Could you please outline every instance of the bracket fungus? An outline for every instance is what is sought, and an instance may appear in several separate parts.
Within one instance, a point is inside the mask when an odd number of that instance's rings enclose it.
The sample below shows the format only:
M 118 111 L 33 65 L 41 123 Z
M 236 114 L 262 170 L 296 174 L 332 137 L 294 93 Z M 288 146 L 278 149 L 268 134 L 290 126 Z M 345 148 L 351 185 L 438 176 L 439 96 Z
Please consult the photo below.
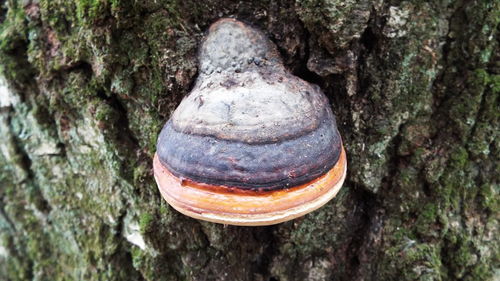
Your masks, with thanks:
M 211 26 L 199 52 L 199 76 L 190 94 L 185 97 L 161 131 L 157 144 L 157 152 L 153 159 L 154 175 L 161 194 L 170 205 L 183 214 L 202 220 L 233 225 L 270 225 L 293 219 L 321 207 L 337 194 L 345 178 L 346 170 L 346 157 L 333 113 L 326 97 L 319 88 L 293 75 L 285 69 L 276 47 L 262 32 L 234 19 L 227 18 L 219 20 Z

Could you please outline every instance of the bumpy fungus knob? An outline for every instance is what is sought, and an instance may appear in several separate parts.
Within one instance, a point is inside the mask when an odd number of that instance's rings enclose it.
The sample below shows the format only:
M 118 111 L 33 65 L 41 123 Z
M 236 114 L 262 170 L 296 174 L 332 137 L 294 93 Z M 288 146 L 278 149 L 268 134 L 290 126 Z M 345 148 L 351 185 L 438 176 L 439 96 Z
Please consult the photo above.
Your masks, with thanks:
M 181 103 L 160 133 L 154 163 L 154 175 L 162 195 L 170 205 L 182 213 L 195 218 L 219 223 L 239 225 L 269 225 L 292 219 L 317 209 L 334 197 L 344 181 L 346 170 L 346 157 L 333 115 L 327 99 L 317 86 L 312 85 L 289 73 L 283 66 L 274 44 L 259 31 L 233 19 L 221 19 L 212 25 L 199 53 L 200 74 L 192 91 Z

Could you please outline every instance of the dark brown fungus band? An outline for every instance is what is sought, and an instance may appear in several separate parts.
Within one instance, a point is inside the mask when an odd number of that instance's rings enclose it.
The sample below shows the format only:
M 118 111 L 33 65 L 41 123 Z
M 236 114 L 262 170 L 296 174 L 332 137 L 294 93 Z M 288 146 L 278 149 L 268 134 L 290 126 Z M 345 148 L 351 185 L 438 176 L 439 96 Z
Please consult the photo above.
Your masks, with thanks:
M 196 218 L 223 223 L 245 225 L 262 225 L 276 223 L 294 218 L 318 208 L 334 196 L 341 186 L 345 176 L 346 166 L 345 155 L 334 117 L 327 99 L 317 86 L 312 85 L 289 73 L 284 67 L 274 44 L 259 31 L 233 19 L 221 19 L 212 25 L 199 51 L 200 74 L 192 91 L 181 103 L 163 129 L 159 136 L 154 164 L 155 177 L 162 194 L 172 206 L 183 213 Z

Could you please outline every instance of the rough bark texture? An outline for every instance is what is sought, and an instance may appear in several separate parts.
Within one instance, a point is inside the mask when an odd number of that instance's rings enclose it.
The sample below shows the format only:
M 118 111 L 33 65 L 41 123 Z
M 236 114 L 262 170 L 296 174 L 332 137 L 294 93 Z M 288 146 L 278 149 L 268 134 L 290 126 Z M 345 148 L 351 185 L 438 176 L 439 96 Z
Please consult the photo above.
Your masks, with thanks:
M 382 0 L 231 1 L 51 0 L 0 0 L 0 280 L 423 280 L 499 280 L 499 207 L 499 126 L 500 58 L 498 44 L 499 0 L 396 1 Z M 234 227 L 202 222 L 180 215 L 163 201 L 152 178 L 151 163 L 159 131 L 183 96 L 188 93 L 197 73 L 196 51 L 204 32 L 211 23 L 222 16 L 233 16 L 261 28 L 278 46 L 288 68 L 299 77 L 319 85 L 330 99 L 349 156 L 348 178 L 338 197 L 321 209 L 295 221 L 267 227 Z

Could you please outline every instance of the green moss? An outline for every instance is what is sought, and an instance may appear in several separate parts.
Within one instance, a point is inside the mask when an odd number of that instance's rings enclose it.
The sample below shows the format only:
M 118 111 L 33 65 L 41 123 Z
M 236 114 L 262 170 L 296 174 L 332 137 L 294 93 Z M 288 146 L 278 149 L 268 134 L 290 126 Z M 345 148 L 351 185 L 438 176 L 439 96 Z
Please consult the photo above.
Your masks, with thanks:
M 442 271 L 442 264 L 441 262 L 439 248 L 434 246 L 422 243 L 418 243 L 413 240 L 405 239 L 403 243 L 393 248 L 387 250 L 384 258 L 390 263 L 390 266 L 397 272 L 381 272 L 381 276 L 385 276 L 385 273 L 389 273 L 389 276 L 397 276 L 397 280 L 441 280 L 445 272 Z M 388 270 L 386 267 L 384 270 Z
M 453 255 L 450 257 L 452 261 L 453 262 L 457 265 L 467 265 L 468 262 L 470 258 L 470 250 L 468 246 L 468 244 L 465 237 L 456 237 L 458 238 L 454 240 L 454 244 L 456 244 L 457 248 L 453 250 Z
M 451 161 L 450 164 L 454 169 L 463 169 L 468 163 L 468 153 L 466 149 L 462 147 L 456 147 L 450 156 Z
M 493 183 L 491 184 L 484 184 L 480 187 L 481 201 L 482 204 L 484 208 L 487 208 L 494 213 L 498 213 L 500 210 L 500 204 L 499 191 L 500 189 L 498 185 Z
M 136 268 L 143 268 L 144 264 L 144 254 L 142 250 L 137 247 L 132 247 L 130 251 L 131 253 L 133 266 Z
M 467 274 L 464 278 L 464 280 L 468 281 L 485 280 L 495 280 L 491 278 L 493 278 L 495 274 L 497 274 L 498 273 L 492 271 L 490 267 L 485 263 L 478 264 L 480 265 L 475 266 L 470 270 L 470 274 Z
M 438 206 L 434 203 L 426 203 L 422 208 L 419 213 L 419 215 L 415 223 L 416 231 L 420 233 L 420 235 L 425 236 L 431 236 L 438 237 L 438 226 L 436 226 L 438 214 Z
M 489 80 L 492 92 L 495 94 L 499 94 L 500 92 L 500 74 L 490 74 L 489 78 L 490 78 Z
M 2 75 L 14 84 L 14 86 L 22 88 L 31 80 L 34 74 L 34 69 L 27 60 L 25 53 L 28 36 L 26 20 L 24 10 L 18 7 L 13 2 L 13 6 L 7 11 L 6 19 L 0 26 L 0 62 Z
M 452 243 L 454 247 L 449 247 L 446 251 L 448 268 L 450 269 L 450 274 L 454 279 L 473 280 L 489 280 L 493 274 L 492 267 L 486 261 L 482 259 L 479 251 L 475 248 L 474 243 L 469 236 L 464 236 L 463 234 L 459 234 L 450 239 L 450 234 L 446 238 Z
M 84 22 L 92 23 L 100 19 L 104 19 L 108 14 L 107 10 L 110 3 L 106 0 L 83 0 L 76 2 L 76 10 L 78 18 Z
M 162 204 L 159 211 L 161 215 L 166 215 L 169 211 L 169 210 L 165 204 Z
M 148 178 L 149 174 L 149 167 L 145 164 L 147 163 L 138 163 L 136 167 L 134 169 L 133 176 L 133 180 L 136 185 L 140 185 L 146 181 L 151 180 Z
M 416 180 L 416 179 L 418 175 L 416 170 L 414 169 L 409 168 L 407 169 L 401 169 L 399 172 L 399 179 L 401 186 L 413 191 L 415 190 Z
M 311 31 L 319 36 L 322 43 L 331 51 L 337 48 L 345 48 L 353 38 L 359 38 L 368 20 L 370 3 L 367 1 L 354 1 L 350 0 L 346 1 L 330 0 L 308 0 L 306 1 L 297 1 L 297 11 L 302 20 Z
M 113 108 L 108 104 L 105 102 L 100 101 L 102 102 L 96 102 L 97 106 L 95 109 L 95 117 L 96 121 L 100 121 L 107 125 L 110 125 L 117 120 L 117 114 Z
M 152 230 L 153 224 L 155 218 L 153 215 L 146 213 L 145 213 L 140 216 L 139 224 L 141 233 L 144 233 Z
M 0 26 L 0 50 L 7 51 L 13 51 L 19 46 L 19 42 L 25 40 L 26 32 L 25 34 L 26 23 L 24 10 L 16 5 L 16 3 L 12 3 L 13 5 L 7 11 L 6 19 Z
M 498 127 L 499 117 L 496 101 L 500 92 L 500 80 L 498 75 L 489 75 L 481 71 L 477 71 L 482 74 L 480 76 L 481 84 L 485 84 L 481 111 L 478 115 L 472 136 L 470 140 L 466 145 L 472 156 L 484 158 L 494 151 L 491 151 L 491 144 L 495 139 L 497 134 L 494 128 Z

